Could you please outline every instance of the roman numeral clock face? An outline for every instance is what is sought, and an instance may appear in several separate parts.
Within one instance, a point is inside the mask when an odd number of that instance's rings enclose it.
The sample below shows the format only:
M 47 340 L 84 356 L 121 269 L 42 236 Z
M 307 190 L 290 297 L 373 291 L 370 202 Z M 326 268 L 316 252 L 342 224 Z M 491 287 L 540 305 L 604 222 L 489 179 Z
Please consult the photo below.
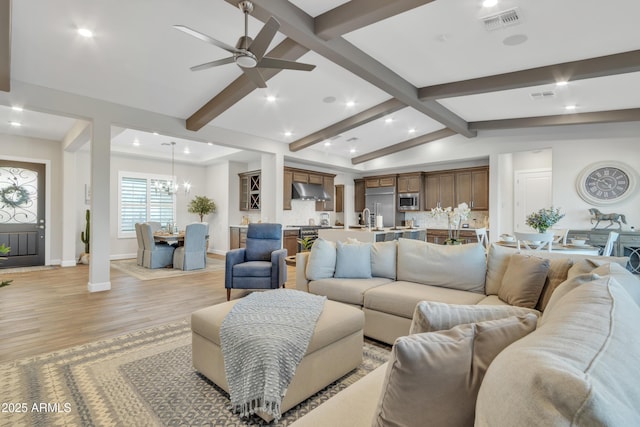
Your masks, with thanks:
M 579 195 L 586 201 L 593 204 L 600 205 L 612 204 L 620 201 L 629 196 L 635 188 L 635 176 L 629 167 L 619 162 L 600 162 L 591 165 L 584 169 L 579 176 L 576 184 Z

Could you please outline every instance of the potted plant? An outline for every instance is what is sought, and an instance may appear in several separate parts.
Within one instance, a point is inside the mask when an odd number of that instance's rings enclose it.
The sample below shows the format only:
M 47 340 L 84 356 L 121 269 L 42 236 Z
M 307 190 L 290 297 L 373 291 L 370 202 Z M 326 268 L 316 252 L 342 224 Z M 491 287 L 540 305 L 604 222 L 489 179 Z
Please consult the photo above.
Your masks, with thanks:
M 306 252 L 310 251 L 315 239 L 312 238 L 307 236 L 307 237 L 301 239 L 299 238 L 298 237 L 297 241 L 301 246 L 301 250 L 302 252 Z
M 90 250 L 90 211 L 91 210 L 87 209 L 85 215 L 86 222 L 85 225 L 85 231 L 81 231 L 81 241 L 85 244 L 85 248 L 84 252 L 80 254 L 79 261 L 82 264 L 89 264 Z
M 10 247 L 6 247 L 4 243 L 0 245 L 0 255 L 7 255 L 10 251 Z M 3 287 L 8 285 L 13 281 L 11 280 L 4 280 L 0 282 L 0 287 Z M 4 257 L 0 257 L 0 261 L 1 260 L 7 259 Z
M 216 211 L 216 205 L 214 201 L 205 196 L 195 196 L 195 198 L 189 202 L 188 212 L 199 215 L 200 219 L 200 222 L 203 222 L 204 216 Z
M 446 215 L 448 227 L 448 238 L 445 242 L 445 244 L 452 245 L 457 245 L 462 244 L 462 240 L 460 238 L 460 233 L 461 223 L 469 217 L 471 210 L 467 203 L 461 203 L 455 208 L 448 207 L 444 209 L 440 207 L 434 208 L 431 211 L 431 217 L 438 218 Z
M 527 216 L 526 220 L 526 224 L 536 230 L 541 234 L 545 234 L 549 228 L 550 228 L 554 225 L 561 219 L 566 215 L 561 213 L 560 214 L 560 210 L 556 208 L 551 207 L 549 208 L 544 208 Z

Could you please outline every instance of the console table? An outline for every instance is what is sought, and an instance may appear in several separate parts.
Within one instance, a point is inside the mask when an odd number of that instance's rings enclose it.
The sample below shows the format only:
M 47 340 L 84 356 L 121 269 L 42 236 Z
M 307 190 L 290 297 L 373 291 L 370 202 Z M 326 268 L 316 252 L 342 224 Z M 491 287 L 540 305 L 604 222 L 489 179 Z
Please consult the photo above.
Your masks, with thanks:
M 570 238 L 585 239 L 590 245 L 604 248 L 610 231 L 614 231 L 620 234 L 617 241 L 614 245 L 612 256 L 624 256 L 629 257 L 629 261 L 627 265 L 628 270 L 635 274 L 640 274 L 640 232 L 624 231 L 619 231 L 616 229 L 597 229 L 593 230 L 570 230 L 567 237 Z

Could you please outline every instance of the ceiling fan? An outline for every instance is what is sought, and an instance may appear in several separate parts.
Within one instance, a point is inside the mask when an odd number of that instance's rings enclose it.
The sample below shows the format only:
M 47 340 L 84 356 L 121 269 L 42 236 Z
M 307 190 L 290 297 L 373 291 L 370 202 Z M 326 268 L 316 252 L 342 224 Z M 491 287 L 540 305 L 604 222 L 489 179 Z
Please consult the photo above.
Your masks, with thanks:
M 275 36 L 280 26 L 279 22 L 271 16 L 254 39 L 248 36 L 248 16 L 253 10 L 253 3 L 249 1 L 239 1 L 238 6 L 244 14 L 245 29 L 244 36 L 240 37 L 234 47 L 183 25 L 174 25 L 173 27 L 201 40 L 219 47 L 233 54 L 233 56 L 201 64 L 190 68 L 193 72 L 235 62 L 249 79 L 257 86 L 261 88 L 266 88 L 266 82 L 258 68 L 290 69 L 295 70 L 310 71 L 314 69 L 315 65 L 264 56 L 266 50 Z

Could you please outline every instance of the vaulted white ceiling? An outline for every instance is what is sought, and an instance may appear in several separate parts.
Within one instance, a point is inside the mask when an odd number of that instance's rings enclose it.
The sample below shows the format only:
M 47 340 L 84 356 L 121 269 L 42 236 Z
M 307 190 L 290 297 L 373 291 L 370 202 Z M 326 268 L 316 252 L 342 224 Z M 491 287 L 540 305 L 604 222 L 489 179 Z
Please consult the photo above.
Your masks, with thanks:
M 420 88 L 616 54 L 640 49 L 640 32 L 636 17 L 640 16 L 640 3 L 636 0 L 613 0 L 601 2 L 538 0 L 534 2 L 499 0 L 496 6 L 484 9 L 481 0 L 468 0 L 420 2 L 404 0 L 396 3 L 423 4 L 354 30 L 326 42 L 315 52 L 317 42 L 296 60 L 317 65 L 312 72 L 284 70 L 268 80 L 266 89 L 252 89 L 206 124 L 242 135 L 247 134 L 288 145 L 396 97 L 394 90 L 400 87 L 415 98 Z M 171 28 L 181 23 L 233 46 L 243 31 L 243 15 L 230 1 L 118 0 L 14 0 L 12 5 L 11 80 L 120 104 L 186 120 L 243 74 L 234 63 L 193 73 L 188 67 L 229 56 L 228 52 Z M 441 112 L 465 125 L 479 122 L 640 108 L 640 63 L 630 64 L 627 73 L 571 81 L 561 88 L 550 82 L 503 90 L 428 100 Z M 348 127 L 306 148 L 352 159 L 445 128 L 449 125 L 425 113 L 422 103 L 394 110 L 360 126 Z M 249 34 L 253 36 L 263 27 L 262 16 L 277 14 L 282 26 L 268 51 L 288 37 L 303 45 L 316 36 L 300 30 L 300 25 L 337 7 L 358 6 L 369 7 L 367 1 L 257 0 L 255 16 L 249 19 Z M 0 108 L 0 131 L 59 140 L 75 120 L 26 111 L 19 113 L 5 107 Z M 135 155 L 134 138 L 140 140 L 146 153 L 157 149 L 159 158 L 164 155 L 159 136 L 137 130 L 126 130 L 113 139 L 113 149 Z M 211 161 L 235 153 L 216 144 L 233 145 L 231 141 L 211 141 L 214 145 L 198 142 L 193 162 Z M 517 23 L 488 31 L 482 18 L 513 9 L 518 17 Z M 88 39 L 77 35 L 77 28 L 92 29 L 95 37 Z M 346 47 L 356 53 L 345 62 L 338 54 Z M 22 114 L 20 130 L 7 125 L 17 115 Z M 395 87 L 376 81 L 383 74 Z M 564 109 L 569 104 L 577 106 L 574 111 Z

